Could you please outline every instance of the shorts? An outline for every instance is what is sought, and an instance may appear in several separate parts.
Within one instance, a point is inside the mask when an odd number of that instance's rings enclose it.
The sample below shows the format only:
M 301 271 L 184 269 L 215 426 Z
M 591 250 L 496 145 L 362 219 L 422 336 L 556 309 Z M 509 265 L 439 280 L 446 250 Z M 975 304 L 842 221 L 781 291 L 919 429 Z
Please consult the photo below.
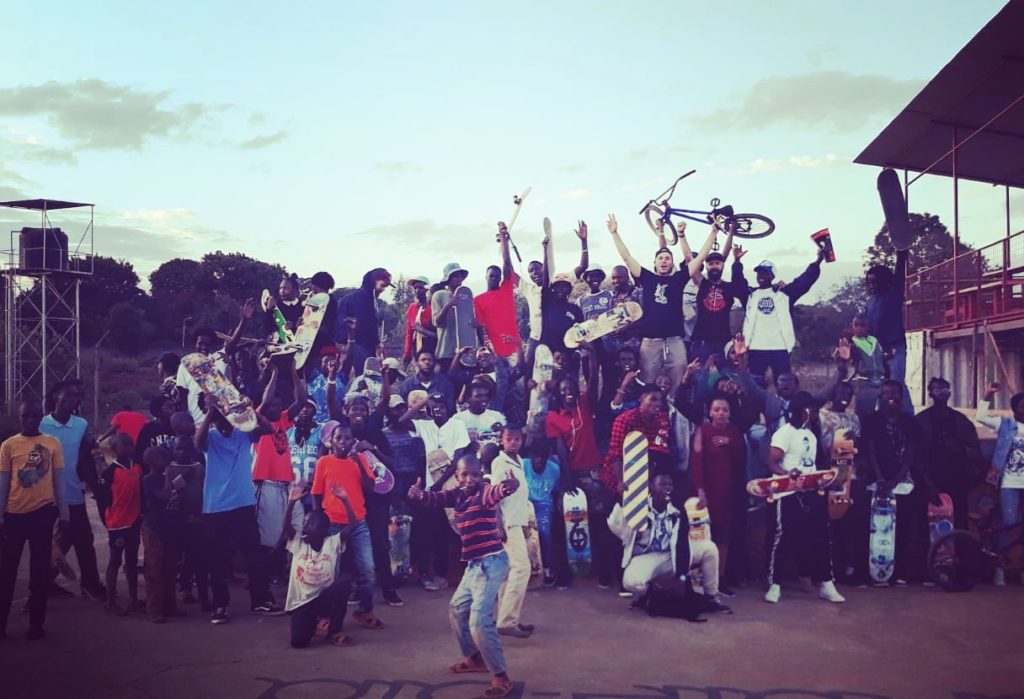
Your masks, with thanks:
M 256 514 L 260 544 L 266 547 L 273 547 L 277 546 L 283 535 L 290 483 L 264 480 L 256 483 Z
M 141 542 L 141 522 L 138 522 L 132 526 L 127 528 L 108 530 L 109 545 L 112 550 L 129 548 L 133 544 L 137 550 Z

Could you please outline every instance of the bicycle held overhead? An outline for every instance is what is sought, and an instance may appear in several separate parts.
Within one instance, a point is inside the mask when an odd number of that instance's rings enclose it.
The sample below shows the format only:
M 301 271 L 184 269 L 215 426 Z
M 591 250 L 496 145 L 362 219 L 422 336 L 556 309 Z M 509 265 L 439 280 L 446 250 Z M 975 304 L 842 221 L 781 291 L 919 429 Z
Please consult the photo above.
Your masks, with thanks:
M 717 219 L 723 229 L 734 225 L 734 235 L 743 238 L 762 238 L 772 233 L 776 225 L 769 217 L 754 213 L 735 213 L 731 205 L 720 206 L 721 202 L 718 198 L 713 198 L 710 203 L 711 210 L 677 208 L 670 206 L 670 201 L 679 183 L 697 171 L 691 170 L 676 179 L 668 189 L 646 203 L 639 213 L 644 216 L 651 230 L 657 235 L 665 234 L 668 245 L 673 245 L 677 240 L 676 228 L 672 223 L 672 217 L 679 217 L 710 225 Z

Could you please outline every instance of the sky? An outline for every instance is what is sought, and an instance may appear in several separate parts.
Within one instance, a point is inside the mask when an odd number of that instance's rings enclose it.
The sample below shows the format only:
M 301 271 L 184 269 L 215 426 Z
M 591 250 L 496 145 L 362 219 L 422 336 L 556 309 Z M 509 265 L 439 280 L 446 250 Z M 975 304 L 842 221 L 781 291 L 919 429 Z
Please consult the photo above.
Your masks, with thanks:
M 592 260 L 608 268 L 618 261 L 604 223 L 616 212 L 624 240 L 642 263 L 651 258 L 657 242 L 636 211 L 685 171 L 698 170 L 677 191 L 674 205 L 701 210 L 713 198 L 775 219 L 776 233 L 749 244 L 747 262 L 772 259 L 790 279 L 815 256 L 810 233 L 829 227 L 839 261 L 825 267 L 818 291 L 861 269 L 862 255 L 883 221 L 875 185 L 877 170 L 851 161 L 920 89 L 1005 3 L 1001 0 L 827 3 L 803 1 L 657 2 L 309 2 L 286 6 L 262 2 L 48 3 L 50 19 L 41 18 L 37 2 L 5 2 L 4 65 L 0 72 L 0 200 L 35 196 L 95 203 L 95 251 L 131 262 L 142 278 L 167 259 L 236 250 L 307 276 L 323 268 L 350 287 L 372 266 L 437 280 L 446 261 L 457 261 L 471 272 L 466 284 L 482 291 L 484 266 L 496 262 L 495 223 L 511 214 L 513 194 L 533 187 L 512 234 L 525 260 L 539 258 L 543 217 L 552 219 L 558 271 L 568 271 L 577 263 L 579 246 L 571 230 L 581 218 L 589 224 Z M 992 241 L 1003 233 L 1003 191 L 986 185 L 961 185 L 961 237 L 974 245 Z M 952 180 L 928 176 L 912 187 L 911 208 L 952 220 Z M 29 214 L 0 209 L 0 223 L 10 230 L 39 221 Z M 77 241 L 82 219 L 71 214 L 50 217 Z M 702 238 L 708 229 L 691 223 L 690 240 Z

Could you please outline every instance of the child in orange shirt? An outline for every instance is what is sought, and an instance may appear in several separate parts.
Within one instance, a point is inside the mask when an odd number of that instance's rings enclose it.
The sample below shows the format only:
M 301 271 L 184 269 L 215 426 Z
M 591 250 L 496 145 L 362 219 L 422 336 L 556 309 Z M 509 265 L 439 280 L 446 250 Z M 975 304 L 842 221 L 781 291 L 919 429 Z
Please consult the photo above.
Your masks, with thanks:
M 134 444 L 128 434 L 118 433 L 111 438 L 111 445 L 115 453 L 115 461 L 104 470 L 100 477 L 98 492 L 101 513 L 109 534 L 110 557 L 106 572 L 107 600 L 105 607 L 107 613 L 123 616 L 140 609 L 138 598 L 138 557 L 142 508 L 142 467 L 134 462 Z M 118 572 L 123 559 L 130 605 L 122 607 L 116 603 L 116 589 Z

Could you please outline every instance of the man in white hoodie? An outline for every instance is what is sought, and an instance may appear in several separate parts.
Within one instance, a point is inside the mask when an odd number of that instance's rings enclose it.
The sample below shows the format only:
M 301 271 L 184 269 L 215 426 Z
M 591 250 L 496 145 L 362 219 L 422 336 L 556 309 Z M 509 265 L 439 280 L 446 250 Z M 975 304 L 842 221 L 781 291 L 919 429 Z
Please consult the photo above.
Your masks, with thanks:
M 749 348 L 749 366 L 751 372 L 763 386 L 766 374 L 770 367 L 774 382 L 780 376 L 791 372 L 790 353 L 796 344 L 791 311 L 792 307 L 813 285 L 820 275 L 820 267 L 824 254 L 820 249 L 817 259 L 800 275 L 789 284 L 775 283 L 776 267 L 770 260 L 764 260 L 754 268 L 758 287 L 751 290 L 747 303 L 743 326 L 743 334 Z

